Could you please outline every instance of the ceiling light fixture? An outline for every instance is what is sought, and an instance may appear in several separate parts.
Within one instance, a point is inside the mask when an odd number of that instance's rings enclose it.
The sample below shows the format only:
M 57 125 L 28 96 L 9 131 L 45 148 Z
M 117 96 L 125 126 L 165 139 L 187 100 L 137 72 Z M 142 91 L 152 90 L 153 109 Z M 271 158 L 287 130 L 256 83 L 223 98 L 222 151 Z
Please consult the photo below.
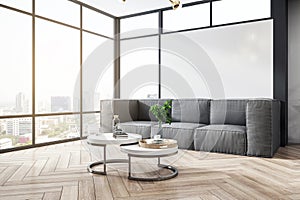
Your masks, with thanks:
M 173 10 L 174 10 L 178 9 L 182 7 L 182 5 L 180 1 L 181 0 L 168 0 L 171 2 Z M 124 3 L 127 1 L 125 0 L 119 0 L 120 2 Z
M 168 0 L 171 2 L 173 10 L 175 10 L 181 8 L 182 6 L 181 2 L 178 0 Z

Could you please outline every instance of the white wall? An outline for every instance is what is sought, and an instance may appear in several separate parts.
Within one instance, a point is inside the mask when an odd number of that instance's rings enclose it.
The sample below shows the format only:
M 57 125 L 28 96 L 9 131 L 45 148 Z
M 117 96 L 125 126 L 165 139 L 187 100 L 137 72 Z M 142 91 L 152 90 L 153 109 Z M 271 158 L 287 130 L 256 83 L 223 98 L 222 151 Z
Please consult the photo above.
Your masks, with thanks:
M 289 87 L 288 94 L 289 101 L 288 102 L 288 129 L 289 143 L 300 143 L 300 95 L 300 57 L 299 55 L 300 47 L 300 1 L 299 0 L 288 0 L 289 6 L 288 10 L 289 16 L 288 15 L 289 21 L 288 26 L 289 28 L 288 33 L 289 31 L 288 52 L 289 56 L 288 60 L 289 64 L 288 68 L 288 83 Z

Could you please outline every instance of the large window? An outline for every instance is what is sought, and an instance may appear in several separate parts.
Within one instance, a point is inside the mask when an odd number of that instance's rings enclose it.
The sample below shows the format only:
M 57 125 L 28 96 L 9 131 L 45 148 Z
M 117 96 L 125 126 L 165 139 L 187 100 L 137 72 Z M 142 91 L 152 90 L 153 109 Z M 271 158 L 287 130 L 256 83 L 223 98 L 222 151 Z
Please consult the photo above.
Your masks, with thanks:
M 32 112 L 32 32 L 31 25 L 32 17 L 8 10 L 0 8 L 0 18 L 1 30 L 0 45 L 1 43 L 0 53 L 1 57 L 0 62 L 0 92 L 1 96 L 0 101 L 0 116 L 5 117 L 0 119 L 0 149 L 18 147 L 32 144 L 32 122 L 30 117 L 16 117 L 19 115 L 30 115 Z M 7 116 L 11 116 L 8 118 L 4 118 Z M 14 115 L 15 118 L 10 118 Z
M 88 33 L 83 33 L 83 96 L 83 111 L 90 111 L 99 110 L 99 99 L 108 99 L 113 98 L 113 90 L 114 92 L 113 83 L 114 78 L 113 63 L 113 40 L 104 38 L 97 35 L 92 34 Z
M 270 0 L 224 0 L 220 1 L 201 3 L 191 6 L 187 6 L 177 10 L 164 10 L 157 21 L 158 12 L 121 19 L 121 91 L 121 98 L 146 98 L 160 96 L 164 98 L 188 98 L 193 97 L 220 98 L 225 97 L 232 98 L 273 97 L 273 31 L 272 20 L 267 21 L 271 16 L 270 12 L 271 8 Z M 156 53 L 149 46 L 146 41 L 156 44 L 155 37 L 150 37 L 147 31 L 152 30 L 160 35 L 158 42 L 160 46 L 160 51 Z M 248 21 L 253 19 L 252 23 L 228 26 L 229 23 Z M 156 28 L 161 19 L 163 27 L 163 33 L 157 33 Z M 161 94 L 155 93 L 157 85 Z M 266 19 L 260 22 L 254 22 L 258 19 Z M 146 32 L 136 31 L 145 28 Z M 221 27 L 212 28 L 216 25 L 222 25 Z M 172 31 L 179 31 L 179 33 L 169 33 Z M 161 68 L 156 68 L 159 63 Z
M 80 88 L 75 85 L 77 78 L 80 74 L 80 43 L 78 42 L 80 37 L 80 32 L 77 30 L 53 23 L 38 19 L 36 19 L 36 103 L 37 113 L 45 113 L 79 111 L 78 103 L 79 99 L 75 98 L 79 96 Z
M 1 95 L 0 102 L 0 115 L 11 115 L 30 114 L 32 106 L 31 102 L 32 90 L 32 36 L 31 23 L 32 19 L 30 16 L 0 8 L 0 18 L 1 30 L 0 45 L 1 43 L 0 53 L 1 57 L 0 62 L 0 91 Z
M 99 98 L 112 98 L 113 90 L 113 24 L 114 20 L 93 10 L 83 7 L 81 16 L 81 5 L 69 1 L 53 0 L 34 0 L 34 5 L 31 0 L 14 1 L 0 0 L 0 3 L 14 8 L 5 8 L 0 5 L 0 21 L 1 25 L 0 50 L 1 55 L 0 66 L 0 91 L 2 95 L 0 102 L 0 151 L 11 148 L 72 139 L 94 133 L 99 130 L 99 105 Z M 85 62 L 91 63 L 92 68 L 87 71 L 95 75 L 95 83 L 91 81 L 89 74 L 87 74 Z M 97 69 L 106 63 L 102 73 L 93 71 L 93 67 Z M 94 98 L 93 104 L 88 103 L 86 107 L 85 101 L 90 102 L 89 96 Z M 32 8 L 33 4 L 36 16 L 32 16 Z M 101 55 L 91 56 L 96 51 Z M 92 83 L 94 90 L 88 90 Z M 83 22 L 83 30 L 80 26 L 81 21 Z M 91 92 L 90 96 L 85 91 Z

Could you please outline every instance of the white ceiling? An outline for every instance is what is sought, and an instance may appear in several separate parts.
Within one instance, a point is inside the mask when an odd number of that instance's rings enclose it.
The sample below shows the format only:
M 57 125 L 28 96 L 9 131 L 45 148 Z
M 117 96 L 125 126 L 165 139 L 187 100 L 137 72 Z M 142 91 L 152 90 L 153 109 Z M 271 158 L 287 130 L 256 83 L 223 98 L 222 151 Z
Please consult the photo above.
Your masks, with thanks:
M 171 7 L 171 3 L 167 0 L 126 0 L 126 3 L 122 3 L 122 1 L 120 0 L 80 0 L 80 1 L 106 12 L 118 17 L 121 16 L 152 10 L 167 7 Z M 198 0 L 180 0 L 183 4 L 191 2 L 200 1 Z

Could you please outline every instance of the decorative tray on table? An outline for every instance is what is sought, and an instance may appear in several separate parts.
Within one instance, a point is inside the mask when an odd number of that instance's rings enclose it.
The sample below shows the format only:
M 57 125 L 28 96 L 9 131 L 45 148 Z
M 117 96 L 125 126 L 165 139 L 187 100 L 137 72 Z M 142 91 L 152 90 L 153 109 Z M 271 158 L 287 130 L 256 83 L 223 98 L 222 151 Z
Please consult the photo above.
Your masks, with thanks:
M 139 146 L 144 148 L 161 149 L 168 148 L 172 148 L 177 147 L 177 141 L 172 139 L 161 139 L 157 140 L 151 139 L 144 139 L 139 141 Z

